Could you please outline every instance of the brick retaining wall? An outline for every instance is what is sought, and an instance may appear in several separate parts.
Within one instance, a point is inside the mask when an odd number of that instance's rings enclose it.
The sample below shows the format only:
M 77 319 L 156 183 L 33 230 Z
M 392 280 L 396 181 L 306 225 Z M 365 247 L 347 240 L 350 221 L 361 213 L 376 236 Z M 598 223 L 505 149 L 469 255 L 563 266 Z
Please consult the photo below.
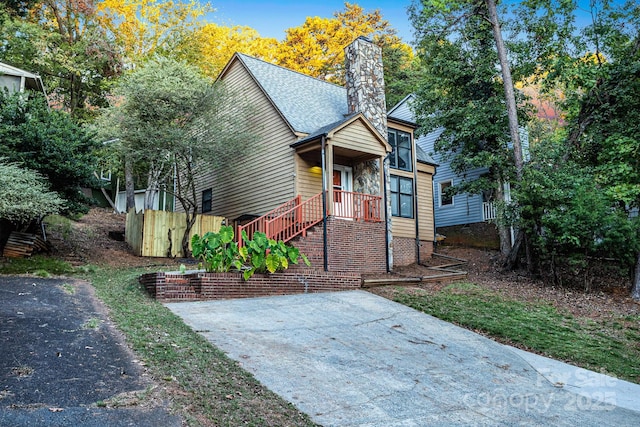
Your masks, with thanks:
M 209 273 L 201 272 L 185 274 L 160 272 L 144 274 L 139 279 L 151 296 L 160 301 L 165 302 L 242 298 L 281 295 L 349 290 L 360 289 L 362 283 L 360 274 L 345 272 L 323 272 L 311 269 L 297 269 L 293 271 L 288 271 L 271 274 L 256 274 L 247 281 L 243 281 L 241 273 Z

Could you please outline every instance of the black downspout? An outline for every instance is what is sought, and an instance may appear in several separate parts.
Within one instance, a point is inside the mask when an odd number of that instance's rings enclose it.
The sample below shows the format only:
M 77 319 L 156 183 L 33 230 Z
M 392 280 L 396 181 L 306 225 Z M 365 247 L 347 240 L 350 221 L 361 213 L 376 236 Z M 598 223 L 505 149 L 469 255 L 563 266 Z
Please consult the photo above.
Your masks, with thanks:
M 322 174 L 322 197 L 323 219 L 323 255 L 324 271 L 328 271 L 328 258 L 327 235 L 327 218 L 326 183 L 326 170 L 325 148 L 326 140 L 323 134 L 321 141 L 321 152 Z
M 415 227 L 416 254 L 417 263 L 419 266 L 421 262 L 420 257 L 420 239 L 419 226 L 418 203 L 418 188 L 417 161 L 414 160 L 414 183 L 413 187 L 414 197 L 414 205 Z
M 383 185 L 385 221 L 385 252 L 386 272 L 388 273 L 390 272 L 389 257 L 389 218 L 387 218 L 388 210 L 387 185 L 387 174 L 383 172 L 385 172 L 385 163 L 389 159 L 390 153 L 382 160 L 383 180 Z

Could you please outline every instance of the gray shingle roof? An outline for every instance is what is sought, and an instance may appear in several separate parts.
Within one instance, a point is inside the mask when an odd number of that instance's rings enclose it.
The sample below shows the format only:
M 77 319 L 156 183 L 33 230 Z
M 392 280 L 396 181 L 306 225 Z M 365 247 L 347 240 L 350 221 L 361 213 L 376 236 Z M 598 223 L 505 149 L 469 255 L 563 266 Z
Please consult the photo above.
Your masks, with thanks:
M 418 162 L 434 165 L 438 165 L 429 154 L 425 151 L 418 145 L 417 144 L 415 145 L 416 149 L 416 158 Z
M 346 89 L 336 85 L 239 53 L 238 56 L 288 122 L 295 132 L 313 134 L 329 124 L 342 122 L 348 112 Z
M 294 131 L 308 134 L 308 136 L 298 141 L 295 145 L 302 144 L 332 130 L 352 117 L 348 113 L 347 96 L 345 88 L 282 67 L 247 55 L 238 53 L 237 55 L 290 125 Z M 417 160 L 424 163 L 435 164 L 434 160 L 422 149 L 416 145 Z M 397 106 L 392 109 L 391 113 L 400 116 L 397 118 L 404 118 Z M 400 104 L 406 104 L 410 97 L 406 97 Z M 401 106 L 408 110 L 407 106 Z

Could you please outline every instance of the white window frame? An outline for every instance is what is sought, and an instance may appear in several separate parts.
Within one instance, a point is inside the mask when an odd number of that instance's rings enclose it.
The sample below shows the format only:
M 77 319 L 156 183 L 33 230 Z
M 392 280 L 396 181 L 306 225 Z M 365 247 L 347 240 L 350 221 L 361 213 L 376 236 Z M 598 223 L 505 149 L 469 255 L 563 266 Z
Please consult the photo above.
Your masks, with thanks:
M 453 179 L 448 179 L 450 180 L 445 180 L 438 182 L 438 191 L 439 203 L 439 207 L 444 208 L 446 208 L 454 206 L 455 202 L 455 197 L 453 194 L 451 197 L 451 203 L 443 204 L 443 184 L 448 184 L 447 188 L 448 187 L 452 187 L 454 184 Z

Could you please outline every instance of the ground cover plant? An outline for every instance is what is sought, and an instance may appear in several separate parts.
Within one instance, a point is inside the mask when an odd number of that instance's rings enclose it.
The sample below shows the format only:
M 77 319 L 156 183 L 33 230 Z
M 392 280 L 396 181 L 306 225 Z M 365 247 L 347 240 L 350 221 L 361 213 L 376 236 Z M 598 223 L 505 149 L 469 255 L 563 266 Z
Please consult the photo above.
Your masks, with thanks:
M 32 274 L 43 277 L 47 277 L 51 275 L 59 275 L 71 273 L 75 270 L 69 263 L 59 259 L 40 255 L 36 255 L 29 258 L 0 258 L 0 274 Z
M 307 266 L 311 266 L 308 258 L 293 246 L 273 239 L 269 239 L 265 233 L 255 232 L 250 240 L 246 232 L 242 232 L 243 245 L 239 246 L 234 240 L 234 232 L 232 226 L 222 226 L 218 232 L 208 232 L 202 235 L 195 234 L 191 239 L 192 251 L 193 256 L 200 260 L 207 272 L 227 272 L 231 270 L 242 271 L 244 280 L 248 280 L 255 273 L 273 273 L 287 269 L 290 264 L 298 264 L 300 258 Z

